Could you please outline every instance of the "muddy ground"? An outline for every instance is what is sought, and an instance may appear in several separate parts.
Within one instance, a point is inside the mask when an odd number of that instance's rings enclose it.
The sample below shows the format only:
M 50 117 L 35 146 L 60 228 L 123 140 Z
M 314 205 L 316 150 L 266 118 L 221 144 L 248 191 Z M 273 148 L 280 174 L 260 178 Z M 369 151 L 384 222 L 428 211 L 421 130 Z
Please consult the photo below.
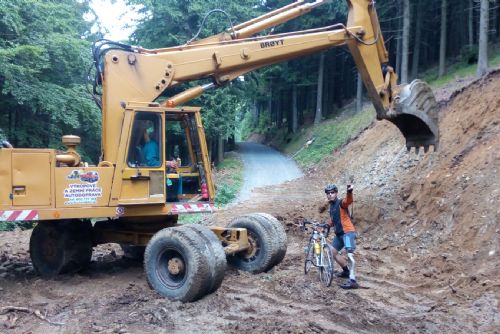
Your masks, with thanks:
M 34 313 L 19 311 L 0 314 L 0 332 L 11 333 L 212 333 L 262 332 L 275 333 L 500 333 L 500 259 L 499 255 L 500 217 L 500 149 L 500 73 L 496 72 L 454 93 L 458 86 L 466 86 L 469 82 L 460 82 L 436 93 L 441 102 L 440 121 L 441 140 L 439 151 L 431 154 L 406 153 L 402 136 L 393 126 L 385 122 L 377 122 L 349 144 L 306 173 L 304 178 L 281 185 L 257 190 L 249 201 L 216 215 L 215 220 L 222 225 L 239 213 L 262 211 L 274 214 L 287 227 L 288 251 L 283 262 L 267 273 L 253 275 L 233 269 L 228 270 L 221 288 L 196 303 L 170 302 L 149 289 L 140 263 L 125 259 L 116 245 L 102 245 L 95 250 L 90 268 L 81 274 L 61 276 L 54 280 L 43 280 L 33 272 L 27 251 L 30 231 L 0 232 L 0 307 L 11 306 L 25 307 Z M 325 184 L 334 181 L 343 189 L 351 180 L 355 187 L 354 219 L 359 234 L 358 245 L 359 281 L 363 289 L 347 291 L 338 288 L 338 280 L 329 288 L 321 287 L 314 269 L 308 276 L 303 274 L 303 248 L 307 238 L 296 226 L 304 218 L 327 219 L 317 209 L 325 200 L 322 190 Z

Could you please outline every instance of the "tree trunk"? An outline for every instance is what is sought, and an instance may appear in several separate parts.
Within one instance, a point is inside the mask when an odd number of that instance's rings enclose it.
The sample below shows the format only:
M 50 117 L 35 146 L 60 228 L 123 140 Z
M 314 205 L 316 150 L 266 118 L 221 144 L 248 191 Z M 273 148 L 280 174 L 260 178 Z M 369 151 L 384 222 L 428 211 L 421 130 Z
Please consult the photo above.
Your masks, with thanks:
M 236 148 L 236 143 L 235 136 L 234 134 L 229 137 L 227 142 L 228 146 L 228 151 L 234 151 Z
M 273 93 L 272 89 L 272 85 L 270 83 L 269 85 L 269 93 L 268 104 L 268 108 L 267 112 L 268 112 L 270 116 L 271 124 L 273 121 L 272 104 Z
M 223 161 L 224 159 L 224 140 L 223 136 L 219 135 L 217 137 L 217 163 L 219 163 Z
M 256 127 L 258 123 L 258 109 L 257 100 L 255 99 L 253 99 L 253 102 L 251 110 L 252 120 L 252 127 Z
M 361 112 L 363 104 L 362 97 L 363 83 L 362 78 L 360 73 L 358 71 L 357 80 L 357 85 L 356 104 L 356 111 L 357 113 Z
M 295 85 L 293 85 L 292 98 L 292 133 L 296 133 L 298 128 L 298 117 L 297 98 L 297 86 Z
M 398 13 L 397 28 L 396 41 L 397 39 L 396 48 L 396 73 L 400 74 L 401 72 L 401 68 L 402 40 L 402 31 L 401 33 L 402 19 L 400 14 L 401 12 L 399 5 L 398 8 Z
M 316 125 L 320 123 L 322 118 L 322 100 L 323 85 L 324 69 L 324 65 L 325 53 L 321 53 L 320 56 L 318 70 L 317 92 L 316 99 L 316 111 L 315 115 L 314 124 Z
M 489 9 L 489 0 L 481 0 L 480 5 L 480 17 L 479 40 L 479 46 L 478 63 L 476 75 L 478 77 L 480 77 L 486 73 L 488 69 L 488 31 Z
M 474 31 L 473 22 L 474 4 L 474 0 L 469 0 L 468 17 L 468 45 L 471 46 L 474 44 Z
M 403 22 L 402 45 L 402 49 L 401 72 L 401 83 L 405 85 L 408 81 L 408 71 L 409 49 L 410 27 L 410 5 L 409 0 L 403 0 Z
M 208 154 L 210 161 L 215 162 L 214 156 L 213 153 L 213 141 L 212 136 L 208 136 L 206 139 L 207 142 Z
M 12 141 L 13 136 L 12 135 L 13 131 L 12 126 L 12 115 L 13 113 L 12 108 L 7 108 L 9 109 L 8 126 L 8 135 L 7 140 Z
M 422 14 L 422 10 L 421 1 L 417 1 L 416 6 L 416 16 L 415 33 L 415 37 L 413 53 L 412 62 L 412 69 L 411 74 L 412 80 L 416 78 L 418 74 L 419 63 L 420 59 L 420 48 L 421 40 Z
M 439 77 L 443 76 L 445 72 L 446 49 L 447 35 L 447 1 L 445 0 L 441 0 L 441 28 L 440 41 L 439 64 Z
M 499 4 L 497 0 L 493 0 L 492 5 L 493 6 L 489 8 L 490 10 L 493 9 L 491 12 L 491 18 L 489 26 L 489 29 L 493 30 L 495 32 L 494 35 L 491 35 L 491 41 L 496 41 L 496 37 L 498 36 L 498 26 L 497 28 L 498 22 L 498 12 L 497 8 L 499 5 Z

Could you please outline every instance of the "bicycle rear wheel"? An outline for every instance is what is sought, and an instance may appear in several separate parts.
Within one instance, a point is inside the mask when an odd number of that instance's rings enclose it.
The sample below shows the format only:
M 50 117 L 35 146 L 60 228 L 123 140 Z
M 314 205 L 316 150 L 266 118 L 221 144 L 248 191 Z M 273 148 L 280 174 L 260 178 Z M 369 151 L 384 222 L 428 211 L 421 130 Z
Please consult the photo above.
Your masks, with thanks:
M 332 253 L 330 248 L 328 245 L 324 245 L 323 250 L 321 254 L 322 258 L 322 265 L 320 268 L 320 280 L 326 287 L 330 286 L 333 278 L 334 270 L 333 266 Z
M 306 256 L 304 264 L 304 273 L 307 275 L 310 270 L 313 264 L 314 258 L 314 246 L 313 242 L 309 242 L 309 243 L 307 247 Z

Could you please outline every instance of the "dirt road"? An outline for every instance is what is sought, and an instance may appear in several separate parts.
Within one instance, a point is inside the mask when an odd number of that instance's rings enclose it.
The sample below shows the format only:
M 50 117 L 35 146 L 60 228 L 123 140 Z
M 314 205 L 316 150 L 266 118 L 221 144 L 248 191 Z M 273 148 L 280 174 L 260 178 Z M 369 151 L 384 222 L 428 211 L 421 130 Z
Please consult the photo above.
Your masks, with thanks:
M 238 151 L 244 164 L 244 169 L 243 184 L 240 192 L 235 202 L 242 202 L 250 199 L 253 189 L 259 187 L 270 185 L 275 185 L 301 177 L 303 174 L 294 161 L 271 148 L 261 144 L 249 142 L 242 142 L 238 144 Z
M 221 288 L 196 303 L 185 304 L 166 301 L 148 288 L 141 265 L 124 259 L 115 245 L 102 245 L 95 250 L 91 267 L 82 274 L 61 276 L 55 280 L 42 280 L 33 273 L 27 251 L 30 231 L 0 232 L 0 332 L 11 333 L 200 333 L 418 333 L 499 333 L 500 259 L 498 255 L 500 242 L 500 179 L 498 173 L 500 166 L 500 73 L 495 73 L 441 101 L 440 124 L 441 139 L 439 152 L 425 155 L 407 154 L 402 137 L 392 125 L 379 121 L 352 142 L 306 173 L 303 178 L 277 186 L 256 189 L 251 200 L 216 215 L 215 220 L 222 225 L 238 213 L 262 211 L 276 215 L 288 231 L 288 252 L 283 262 L 267 273 L 253 275 L 232 269 L 228 270 Z M 359 235 L 359 281 L 366 289 L 351 291 L 338 290 L 337 281 L 329 288 L 322 288 L 314 272 L 306 276 L 302 272 L 304 236 L 295 226 L 304 218 L 326 219 L 317 209 L 324 201 L 322 189 L 326 182 L 335 182 L 342 190 L 352 177 L 355 185 L 354 219 Z M 2 308 L 9 305 L 25 307 L 63 325 L 53 325 L 28 312 L 2 312 Z

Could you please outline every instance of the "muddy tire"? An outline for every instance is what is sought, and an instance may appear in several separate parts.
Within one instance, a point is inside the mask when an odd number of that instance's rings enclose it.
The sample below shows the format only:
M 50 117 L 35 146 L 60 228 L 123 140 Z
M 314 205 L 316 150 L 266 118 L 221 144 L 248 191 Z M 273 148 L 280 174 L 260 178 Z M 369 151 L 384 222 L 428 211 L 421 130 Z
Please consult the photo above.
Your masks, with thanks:
M 33 230 L 30 240 L 30 254 L 33 265 L 36 271 L 43 277 L 50 278 L 65 273 L 71 273 L 79 271 L 86 268 L 90 262 L 92 253 L 92 227 L 89 221 L 73 220 L 63 220 L 61 221 L 42 221 L 37 224 Z
M 251 213 L 253 214 L 249 214 L 241 216 L 237 219 L 244 220 L 248 220 L 253 221 L 258 224 L 263 228 L 267 230 L 267 234 L 271 237 L 269 241 L 271 245 L 270 250 L 271 256 L 271 260 L 267 267 L 262 271 L 267 271 L 273 268 L 276 263 L 276 258 L 277 258 L 280 245 L 278 238 L 276 236 L 276 232 L 271 223 L 269 223 L 268 219 L 262 216 L 255 213 Z
M 143 260 L 146 246 L 140 246 L 124 244 L 119 244 L 122 249 L 124 253 L 124 257 L 125 257 L 132 260 L 141 261 Z
M 190 302 L 199 299 L 204 296 L 207 292 L 212 280 L 209 274 L 209 268 L 207 255 L 201 250 L 204 248 L 199 245 L 205 245 L 205 241 L 193 231 L 185 226 L 180 227 L 168 228 L 159 231 L 150 240 L 146 248 L 144 256 L 144 267 L 149 285 L 161 295 L 170 299 L 185 302 Z
M 208 260 L 209 270 L 211 281 L 206 294 L 216 291 L 220 286 L 224 278 L 227 266 L 227 262 L 225 252 L 220 240 L 217 237 L 208 227 L 196 224 L 187 225 L 185 226 L 196 232 L 205 242 L 206 252 Z
M 308 274 L 312 267 L 314 262 L 314 243 L 310 241 L 307 247 L 306 256 L 304 263 L 304 274 Z
M 250 245 L 249 249 L 227 257 L 227 259 L 229 264 L 239 269 L 253 273 L 258 273 L 266 271 L 272 267 L 274 251 L 275 249 L 273 242 L 273 231 L 260 220 L 247 216 L 243 216 L 235 218 L 228 226 L 231 228 L 243 228 L 247 229 L 248 238 Z
M 255 213 L 254 216 L 263 217 L 272 228 L 274 229 L 275 233 L 274 237 L 276 242 L 275 243 L 276 248 L 272 266 L 274 266 L 282 262 L 286 254 L 287 248 L 287 237 L 286 232 L 283 226 L 280 221 L 273 216 L 269 214 L 265 213 Z
M 322 257 L 323 257 L 322 262 L 324 266 L 320 267 L 320 280 L 326 287 L 330 287 L 333 277 L 334 273 L 333 260 L 332 253 L 330 248 L 327 244 L 323 246 L 323 250 Z

